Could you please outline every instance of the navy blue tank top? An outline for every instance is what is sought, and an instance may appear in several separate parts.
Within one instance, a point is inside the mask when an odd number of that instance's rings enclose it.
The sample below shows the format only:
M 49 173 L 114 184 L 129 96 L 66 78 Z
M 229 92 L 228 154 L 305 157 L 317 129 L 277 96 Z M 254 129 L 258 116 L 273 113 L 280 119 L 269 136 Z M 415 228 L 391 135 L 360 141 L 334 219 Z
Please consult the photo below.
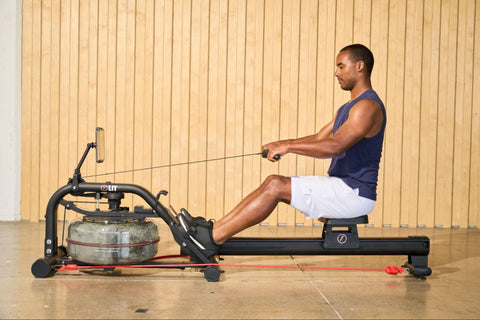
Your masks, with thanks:
M 381 107 L 383 114 L 383 124 L 381 129 L 376 136 L 368 138 L 364 138 L 340 156 L 332 159 L 328 173 L 329 175 L 341 178 L 347 185 L 353 189 L 359 188 L 359 195 L 372 200 L 376 200 L 376 191 L 378 176 L 379 165 L 381 157 L 386 121 L 386 111 L 383 103 L 374 90 L 369 89 L 360 95 L 360 96 L 352 101 L 345 104 L 339 109 L 334 124 L 333 135 L 348 118 L 350 109 L 359 101 L 365 99 L 369 99 L 378 103 Z

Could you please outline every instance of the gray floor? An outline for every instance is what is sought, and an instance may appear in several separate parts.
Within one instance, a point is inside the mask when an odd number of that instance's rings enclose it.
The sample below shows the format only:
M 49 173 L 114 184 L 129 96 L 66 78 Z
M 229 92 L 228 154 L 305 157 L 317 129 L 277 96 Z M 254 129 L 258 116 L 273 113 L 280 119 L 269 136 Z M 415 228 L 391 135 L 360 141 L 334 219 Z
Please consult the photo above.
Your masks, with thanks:
M 32 276 L 30 269 L 32 263 L 42 255 L 45 224 L 25 222 L 0 222 L 1 256 L 0 273 L 2 288 L 0 299 L 0 319 L 91 319 L 200 318 L 204 319 L 229 318 L 347 319 L 352 318 L 375 319 L 400 318 L 417 319 L 465 319 L 480 318 L 480 229 L 395 229 L 359 228 L 360 236 L 369 237 L 383 236 L 390 237 L 427 234 L 431 240 L 430 265 L 434 273 L 424 282 L 404 273 L 395 276 L 379 271 L 354 271 L 295 269 L 278 269 L 254 267 L 224 267 L 225 272 L 218 283 L 208 283 L 198 270 L 133 269 L 119 268 L 112 272 L 61 271 L 51 278 L 37 279 Z M 246 256 L 234 257 L 228 256 L 222 263 L 237 264 L 370 268 L 384 268 L 389 265 L 400 266 L 407 260 L 404 256 Z M 258 226 L 244 232 L 244 236 L 319 236 L 321 227 L 272 227 Z M 161 225 L 159 254 L 176 254 L 179 250 L 165 226 Z

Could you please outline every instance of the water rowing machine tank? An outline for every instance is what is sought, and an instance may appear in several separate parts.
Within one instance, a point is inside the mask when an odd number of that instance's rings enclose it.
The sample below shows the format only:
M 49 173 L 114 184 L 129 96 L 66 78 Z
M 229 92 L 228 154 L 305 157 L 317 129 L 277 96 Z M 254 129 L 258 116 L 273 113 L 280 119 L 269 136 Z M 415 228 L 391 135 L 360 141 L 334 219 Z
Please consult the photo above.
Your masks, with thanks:
M 100 217 L 84 216 L 81 221 L 75 221 L 70 224 L 68 228 L 68 252 L 72 259 L 87 263 L 101 265 L 120 265 L 140 263 L 148 260 L 155 256 L 157 251 L 159 238 L 156 224 L 151 221 L 145 221 L 145 218 L 132 218 Z

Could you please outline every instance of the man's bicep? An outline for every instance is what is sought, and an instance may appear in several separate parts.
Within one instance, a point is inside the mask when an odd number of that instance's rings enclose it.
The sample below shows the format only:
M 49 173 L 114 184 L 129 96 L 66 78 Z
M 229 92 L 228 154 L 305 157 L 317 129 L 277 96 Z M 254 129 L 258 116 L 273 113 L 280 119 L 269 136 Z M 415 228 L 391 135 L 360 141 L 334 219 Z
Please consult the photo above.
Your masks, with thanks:
M 333 122 L 331 122 L 323 127 L 316 135 L 316 140 L 322 140 L 327 139 L 333 137 Z
M 337 112 L 334 118 L 327 124 L 316 134 L 316 138 L 317 140 L 321 140 L 328 139 L 333 137 L 333 132 L 334 124 L 338 111 Z

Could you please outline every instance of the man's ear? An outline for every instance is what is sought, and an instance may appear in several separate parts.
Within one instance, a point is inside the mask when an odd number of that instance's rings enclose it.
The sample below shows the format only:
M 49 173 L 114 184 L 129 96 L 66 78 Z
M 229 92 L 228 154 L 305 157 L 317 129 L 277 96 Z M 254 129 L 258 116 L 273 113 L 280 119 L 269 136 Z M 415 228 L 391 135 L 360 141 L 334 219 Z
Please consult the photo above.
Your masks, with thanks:
M 357 72 L 364 72 L 365 70 L 365 65 L 364 61 L 361 61 L 361 60 L 356 63 L 356 68 Z

